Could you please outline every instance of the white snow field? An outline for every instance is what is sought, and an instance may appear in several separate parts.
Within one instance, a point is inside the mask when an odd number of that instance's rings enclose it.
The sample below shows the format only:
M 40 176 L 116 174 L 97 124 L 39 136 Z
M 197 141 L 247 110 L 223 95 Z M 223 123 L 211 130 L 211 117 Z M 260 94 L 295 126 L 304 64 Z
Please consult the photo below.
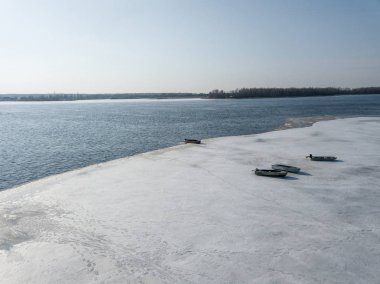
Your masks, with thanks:
M 20 187 L 0 192 L 0 283 L 266 283 L 380 283 L 380 118 L 368 117 L 318 122 L 311 127 L 278 131 L 255 135 L 210 139 L 199 145 L 181 145 L 89 167 L 36 181 Z M 268 167 L 275 163 L 285 163 L 301 167 L 303 173 L 283 179 L 260 177 L 252 174 L 252 169 Z M 337 155 L 339 162 L 313 162 L 304 157 L 310 153 L 317 155 Z

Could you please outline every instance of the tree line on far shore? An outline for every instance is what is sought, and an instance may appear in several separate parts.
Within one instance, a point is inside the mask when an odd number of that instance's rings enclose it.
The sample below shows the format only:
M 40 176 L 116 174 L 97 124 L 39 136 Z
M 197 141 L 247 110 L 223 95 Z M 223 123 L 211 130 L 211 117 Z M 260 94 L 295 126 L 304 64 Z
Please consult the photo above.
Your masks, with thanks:
M 87 100 L 112 99 L 184 99 L 195 98 L 224 99 L 231 98 L 236 99 L 251 98 L 284 97 L 321 96 L 369 94 L 380 94 L 380 87 L 348 88 L 335 88 L 331 87 L 325 88 L 314 88 L 310 87 L 308 88 L 242 88 L 227 92 L 216 89 L 208 93 L 138 93 L 100 94 L 65 94 L 61 93 L 53 94 L 0 94 L 0 101 L 64 101 Z
M 237 89 L 232 91 L 226 92 L 222 90 L 215 89 L 208 94 L 208 98 L 214 99 L 231 98 L 253 98 L 276 97 L 290 97 L 313 96 L 325 96 L 359 94 L 380 94 L 380 87 L 349 88 L 335 88 L 331 87 L 323 88 L 313 88 L 308 88 L 245 88 Z

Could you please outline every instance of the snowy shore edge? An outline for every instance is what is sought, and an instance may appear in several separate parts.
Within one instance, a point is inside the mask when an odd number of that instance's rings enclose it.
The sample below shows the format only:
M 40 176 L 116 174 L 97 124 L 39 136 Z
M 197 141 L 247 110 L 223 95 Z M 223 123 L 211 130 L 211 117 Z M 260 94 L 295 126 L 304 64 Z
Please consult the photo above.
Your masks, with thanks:
M 378 185 L 380 181 L 380 118 L 364 117 L 319 122 L 308 128 L 298 128 L 253 135 L 209 139 L 200 145 L 182 145 L 104 163 L 46 178 L 0 193 L 0 283 L 144 283 L 332 283 L 376 283 L 380 277 L 378 270 L 380 266 L 380 219 L 378 207 L 380 196 Z M 273 179 L 252 175 L 252 168 L 268 168 L 273 163 L 286 163 L 301 167 L 304 173 L 283 179 Z M 304 159 L 309 153 L 338 156 L 339 161 L 332 163 L 314 162 Z
M 180 142 L 180 144 L 175 145 L 146 152 L 139 153 L 129 156 L 127 156 L 89 165 L 77 168 L 67 170 L 62 172 L 32 180 L 24 183 L 15 185 L 10 187 L 1 189 L 0 192 L 14 189 L 23 187 L 31 183 L 39 182 L 48 179 L 54 179 L 58 176 L 63 175 L 67 175 L 71 172 L 81 171 L 85 171 L 90 168 L 94 167 L 98 167 L 108 163 L 131 158 L 135 156 L 148 154 L 159 151 L 165 151 L 175 147 L 181 146 L 184 142 Z M 297 117 L 290 117 L 284 121 L 282 125 L 277 128 L 266 132 L 270 132 L 280 130 L 284 130 L 294 128 L 301 128 L 311 126 L 315 123 L 321 121 L 332 120 L 344 117 L 333 116 L 329 115 L 325 115 L 323 116 Z M 231 136 L 224 136 L 220 137 L 217 137 L 202 139 L 203 142 L 208 141 L 216 139 L 222 139 Z M 254 134 L 247 134 L 243 135 L 238 136 L 245 136 L 256 135 Z M 197 99 L 181 99 L 184 100 L 199 100 Z M 129 99 L 126 101 L 133 101 L 133 99 Z M 259 132 L 255 134 L 260 134 Z M 62 102 L 65 103 L 65 101 Z

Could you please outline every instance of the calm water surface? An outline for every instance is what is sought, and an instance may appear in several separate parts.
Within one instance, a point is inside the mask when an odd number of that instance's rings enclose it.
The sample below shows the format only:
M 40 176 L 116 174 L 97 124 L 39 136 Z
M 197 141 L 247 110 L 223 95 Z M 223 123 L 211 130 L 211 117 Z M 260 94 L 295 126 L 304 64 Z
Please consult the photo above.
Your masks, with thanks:
M 178 144 L 185 138 L 205 138 L 266 132 L 281 126 L 288 117 L 297 117 L 331 115 L 342 116 L 380 116 L 380 95 L 367 95 L 363 96 L 347 96 L 325 97 L 268 99 L 221 100 L 135 101 L 90 102 L 40 103 L 0 103 L 0 189 L 6 189 L 32 180 L 97 163 Z

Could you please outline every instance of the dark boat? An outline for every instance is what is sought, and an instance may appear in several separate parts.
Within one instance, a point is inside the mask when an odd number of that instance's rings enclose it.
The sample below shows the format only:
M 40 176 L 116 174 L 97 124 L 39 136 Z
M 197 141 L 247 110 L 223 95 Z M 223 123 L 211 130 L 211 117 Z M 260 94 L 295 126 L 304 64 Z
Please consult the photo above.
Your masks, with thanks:
M 187 143 L 197 144 L 201 144 L 201 140 L 193 139 L 185 139 L 184 142 Z
M 259 176 L 277 177 L 285 177 L 287 175 L 287 171 L 279 170 L 261 169 L 257 169 L 256 167 L 255 172 L 255 174 Z
M 337 157 L 331 156 L 313 156 L 311 153 L 310 155 L 305 158 L 309 158 L 314 161 L 334 161 L 338 158 Z
M 272 169 L 276 170 L 280 170 L 289 172 L 294 173 L 298 173 L 300 172 L 300 168 L 292 166 L 280 164 L 274 164 L 276 165 L 272 165 Z

